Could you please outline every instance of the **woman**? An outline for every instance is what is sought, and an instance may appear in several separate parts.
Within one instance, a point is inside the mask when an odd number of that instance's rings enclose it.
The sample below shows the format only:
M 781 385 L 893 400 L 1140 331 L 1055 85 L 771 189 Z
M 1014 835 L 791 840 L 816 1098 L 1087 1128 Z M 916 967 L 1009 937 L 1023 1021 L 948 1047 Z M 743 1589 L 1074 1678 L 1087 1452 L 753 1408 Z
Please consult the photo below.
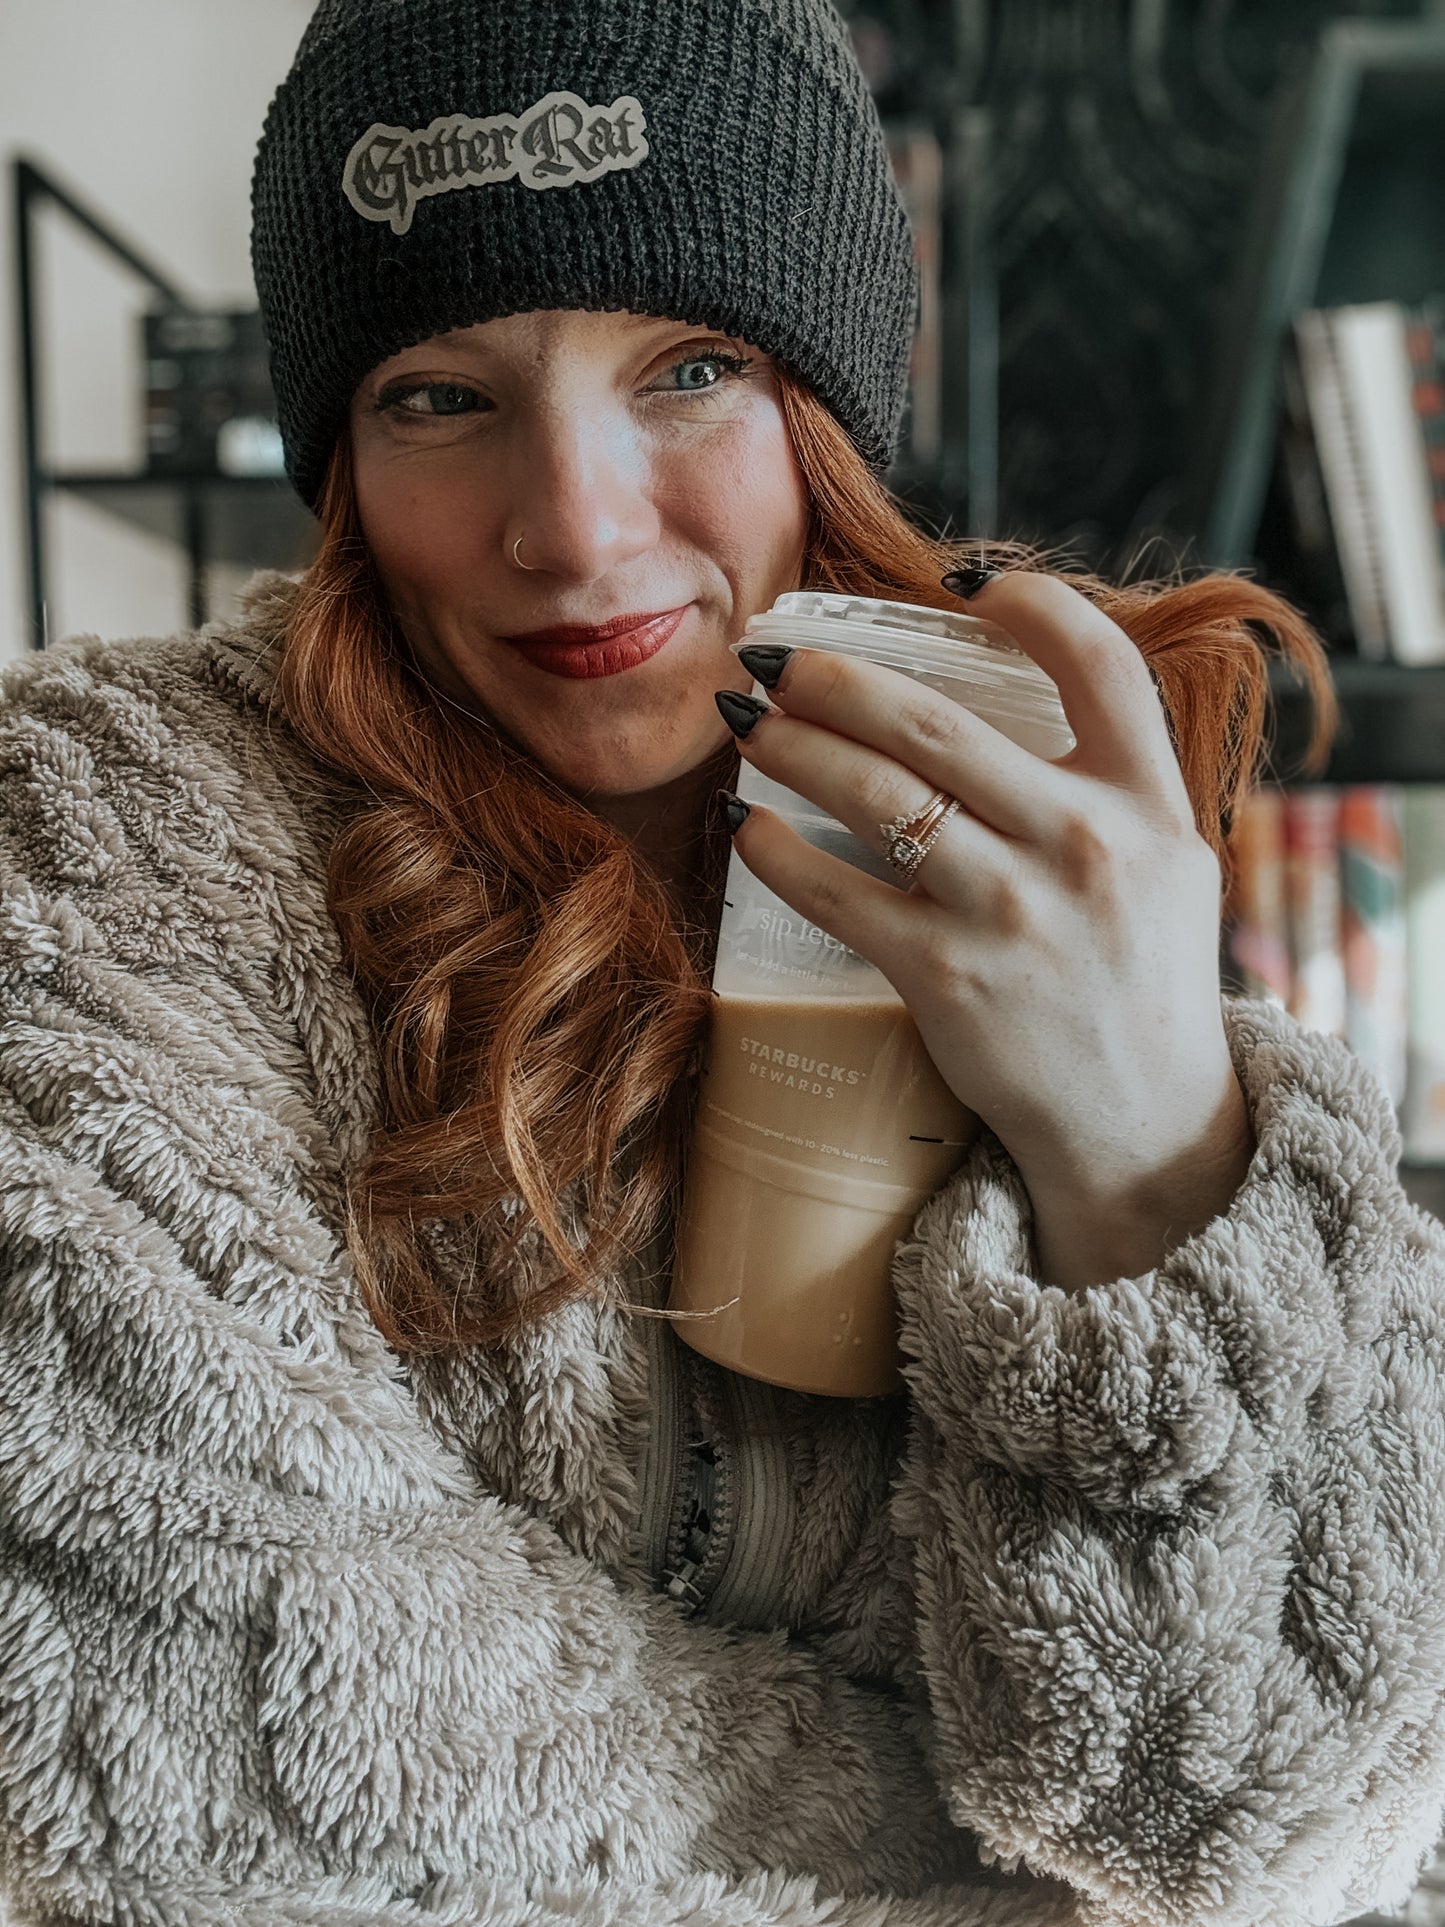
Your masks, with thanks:
M 7 673 L 3 730 L 4 1192 L 0 1208 L 0 1841 L 21 1920 L 842 1925 L 1320 1921 L 1403 1899 L 1436 1833 L 1445 1783 L 1440 1228 L 1404 1200 L 1389 1101 L 1344 1048 L 1264 1005 L 1219 997 L 1216 957 L 1224 825 L 1260 751 L 1261 625 L 1325 687 L 1316 644 L 1283 604 L 1228 577 L 1148 592 L 1055 578 L 1004 546 L 978 571 L 910 527 L 877 481 L 897 434 L 913 308 L 911 248 L 866 90 L 825 2 L 324 0 L 271 112 L 256 169 L 256 261 L 292 475 L 326 531 L 306 577 L 264 579 L 243 622 L 166 642 L 73 644 Z M 987 1127 L 896 1254 L 906 1396 L 836 1401 L 762 1387 L 693 1355 L 658 1316 L 727 835 L 714 801 L 743 755 L 873 839 L 941 794 L 960 799 L 905 893 L 837 869 L 763 810 L 729 815 L 742 859 L 789 902 L 889 972 L 947 1082 Z M 1059 684 L 1079 748 L 1046 766 L 898 676 L 810 653 L 730 655 L 747 617 L 802 582 L 975 610 L 1003 623 Z

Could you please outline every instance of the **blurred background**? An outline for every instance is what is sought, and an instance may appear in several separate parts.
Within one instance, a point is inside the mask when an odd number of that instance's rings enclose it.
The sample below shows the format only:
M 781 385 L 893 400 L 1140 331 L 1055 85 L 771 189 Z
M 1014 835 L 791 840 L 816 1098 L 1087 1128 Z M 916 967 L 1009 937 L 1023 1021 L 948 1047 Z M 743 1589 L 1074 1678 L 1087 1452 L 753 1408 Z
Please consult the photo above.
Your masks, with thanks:
M 924 291 L 904 447 L 889 481 L 917 515 L 969 547 L 992 536 L 1037 540 L 1107 572 L 1153 575 L 1206 564 L 1248 570 L 1305 609 L 1326 641 L 1345 720 L 1326 770 L 1300 771 L 1308 720 L 1298 689 L 1275 676 L 1273 776 L 1232 827 L 1235 878 L 1220 952 L 1223 979 L 1344 1038 L 1381 1079 L 1398 1111 L 1407 1187 L 1445 1216 L 1445 0 L 841 0 L 913 220 Z M 248 264 L 248 178 L 262 119 L 311 11 L 297 0 L 10 0 L 0 20 L 0 146 L 6 298 L 0 306 L 0 663 L 72 633 L 154 634 L 230 613 L 252 567 L 304 565 L 314 525 L 284 483 Z M 1445 1920 L 1445 1883 L 1427 1876 L 1409 1920 Z

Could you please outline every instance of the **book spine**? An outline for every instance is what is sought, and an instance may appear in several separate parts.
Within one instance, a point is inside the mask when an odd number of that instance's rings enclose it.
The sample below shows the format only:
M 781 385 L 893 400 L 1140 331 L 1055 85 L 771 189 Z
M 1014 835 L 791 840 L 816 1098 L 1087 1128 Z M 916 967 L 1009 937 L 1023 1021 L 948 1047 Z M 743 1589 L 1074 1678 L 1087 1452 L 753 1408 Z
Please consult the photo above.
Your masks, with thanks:
M 1246 795 L 1237 806 L 1230 840 L 1233 869 L 1229 901 L 1226 911 L 1228 954 L 1245 995 L 1289 1007 L 1292 983 L 1284 862 L 1284 798 L 1279 788 L 1268 786 Z
M 1361 785 L 1344 788 L 1340 798 L 1339 841 L 1341 887 L 1341 937 L 1346 993 L 1346 1037 L 1352 1051 L 1380 1080 L 1398 1111 L 1403 1102 L 1406 1083 L 1408 1003 L 1404 886 L 1403 790 L 1392 785 Z
M 1344 307 L 1333 312 L 1333 326 L 1361 455 L 1363 477 L 1380 556 L 1390 653 L 1398 661 L 1417 665 L 1445 661 L 1445 586 L 1430 499 L 1425 444 L 1413 403 L 1405 310 L 1394 302 L 1376 302 Z
M 1379 661 L 1389 657 L 1389 635 L 1381 543 L 1365 478 L 1359 426 L 1352 412 L 1333 313 L 1316 309 L 1300 316 L 1295 325 L 1296 339 L 1332 527 L 1359 655 Z
M 1424 444 L 1431 510 L 1441 571 L 1445 573 L 1445 301 L 1432 301 L 1408 312 L 1407 337 L 1412 377 L 1412 401 Z
M 1290 1012 L 1303 1026 L 1346 1037 L 1346 1000 L 1344 962 L 1341 944 L 1341 905 L 1339 843 L 1339 789 L 1323 785 L 1284 792 L 1285 875 L 1292 961 Z
M 1423 1163 L 1445 1162 L 1445 786 L 1411 785 L 1404 797 L 1405 909 L 1408 985 L 1407 1077 L 1401 1124 L 1405 1159 Z

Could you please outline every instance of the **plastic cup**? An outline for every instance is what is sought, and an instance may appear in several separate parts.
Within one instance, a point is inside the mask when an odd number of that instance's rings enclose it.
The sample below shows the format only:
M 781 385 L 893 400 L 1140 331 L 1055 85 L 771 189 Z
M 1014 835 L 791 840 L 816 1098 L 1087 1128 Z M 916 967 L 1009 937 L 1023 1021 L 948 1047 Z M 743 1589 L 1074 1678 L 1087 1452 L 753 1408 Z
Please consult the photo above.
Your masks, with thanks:
M 902 1388 L 890 1272 L 894 1249 L 920 1208 L 956 1170 L 980 1125 L 938 1074 L 900 996 L 881 971 L 769 892 L 733 852 L 714 968 L 712 1022 L 686 1173 L 670 1302 L 679 1335 L 698 1352 L 742 1374 L 798 1390 L 840 1396 L 879 1396 Z M 1051 761 L 1075 743 L 1053 683 L 997 626 L 963 614 L 823 592 L 794 592 L 751 620 L 740 644 L 778 642 L 861 657 L 901 671 L 967 707 L 1021 746 Z M 737 793 L 774 809 L 810 843 L 899 888 L 908 887 L 881 855 L 807 800 L 743 763 Z

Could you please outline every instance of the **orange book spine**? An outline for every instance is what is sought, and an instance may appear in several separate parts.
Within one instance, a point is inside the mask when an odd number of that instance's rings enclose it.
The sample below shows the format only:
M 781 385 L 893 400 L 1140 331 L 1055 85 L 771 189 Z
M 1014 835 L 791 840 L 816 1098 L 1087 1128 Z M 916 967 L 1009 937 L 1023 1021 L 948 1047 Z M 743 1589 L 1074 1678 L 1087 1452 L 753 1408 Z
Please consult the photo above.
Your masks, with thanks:
M 1359 1059 L 1377 1074 L 1397 1109 L 1403 1101 L 1406 1081 L 1407 987 L 1404 876 L 1403 794 L 1395 785 L 1348 786 L 1341 795 L 1339 829 L 1347 1040 Z
M 1284 868 L 1284 799 L 1280 790 L 1268 786 L 1245 796 L 1237 807 L 1231 837 L 1234 871 L 1226 914 L 1228 925 L 1228 954 L 1245 995 L 1289 1006 L 1292 983 Z

